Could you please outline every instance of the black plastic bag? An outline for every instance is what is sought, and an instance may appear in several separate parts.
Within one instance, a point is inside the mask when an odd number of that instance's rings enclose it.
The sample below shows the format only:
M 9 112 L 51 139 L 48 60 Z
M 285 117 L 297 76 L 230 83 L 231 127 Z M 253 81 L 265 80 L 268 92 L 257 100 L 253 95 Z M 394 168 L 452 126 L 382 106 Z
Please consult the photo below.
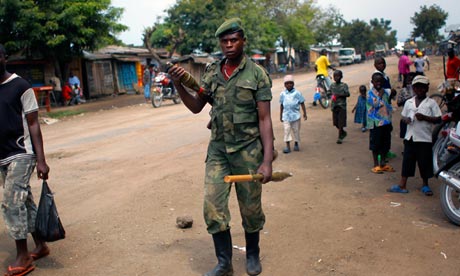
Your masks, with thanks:
M 65 231 L 63 227 L 59 216 L 57 210 L 54 200 L 54 196 L 48 185 L 44 179 L 42 186 L 42 190 L 39 204 L 37 212 L 36 223 L 35 222 L 36 234 L 40 236 L 44 241 L 51 242 L 66 238 L 65 237 Z

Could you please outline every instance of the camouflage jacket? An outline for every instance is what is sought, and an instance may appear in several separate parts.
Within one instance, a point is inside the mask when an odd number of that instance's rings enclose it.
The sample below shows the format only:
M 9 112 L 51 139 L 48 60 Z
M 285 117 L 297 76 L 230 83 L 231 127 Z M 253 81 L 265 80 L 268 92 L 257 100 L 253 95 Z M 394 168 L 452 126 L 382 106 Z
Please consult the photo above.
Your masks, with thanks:
M 202 86 L 205 90 L 206 96 L 210 98 L 212 103 L 211 118 L 211 140 L 220 141 L 224 141 L 226 146 L 227 153 L 235 152 L 240 150 L 260 136 L 257 106 L 257 101 L 271 101 L 272 97 L 271 90 L 271 79 L 263 68 L 246 57 L 244 57 L 240 64 L 235 70 L 228 80 L 226 81 L 220 69 L 225 59 L 213 63 L 207 66 L 206 70 L 201 80 Z

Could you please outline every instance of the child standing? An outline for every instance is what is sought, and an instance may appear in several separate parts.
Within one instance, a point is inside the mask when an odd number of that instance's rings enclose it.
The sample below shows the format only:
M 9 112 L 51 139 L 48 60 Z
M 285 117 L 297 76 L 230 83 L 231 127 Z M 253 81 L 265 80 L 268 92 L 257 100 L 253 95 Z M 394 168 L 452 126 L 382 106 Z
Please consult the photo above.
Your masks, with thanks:
M 432 141 L 432 125 L 441 121 L 441 110 L 434 100 L 426 96 L 429 88 L 429 81 L 427 77 L 420 75 L 413 78 L 412 86 L 415 96 L 409 99 L 405 102 L 403 110 L 401 114 L 404 121 L 407 125 L 407 130 L 404 139 L 404 149 L 400 184 L 391 186 L 388 192 L 403 193 L 408 193 L 406 186 L 408 177 L 414 176 L 416 163 L 418 164 L 420 175 L 423 181 L 423 186 L 421 190 L 426 196 L 432 196 L 433 193 L 428 185 L 428 179 L 433 176 Z
M 283 122 L 284 128 L 284 142 L 286 143 L 286 147 L 284 148 L 283 153 L 291 153 L 290 144 L 292 140 L 291 132 L 293 132 L 295 142 L 294 147 L 294 151 L 299 151 L 300 133 L 300 106 L 302 107 L 303 115 L 304 120 L 307 120 L 307 115 L 305 106 L 304 102 L 305 100 L 301 93 L 294 88 L 294 79 L 292 75 L 286 75 L 284 78 L 284 85 L 286 89 L 281 92 L 280 97 L 280 121 Z
M 392 88 L 390 81 L 390 78 L 386 75 L 385 71 L 386 67 L 386 60 L 382 57 L 376 57 L 374 61 L 374 68 L 377 70 L 374 72 L 378 72 L 383 75 L 384 81 L 382 84 L 382 88 L 386 90 L 386 91 L 390 96 L 390 105 L 392 99 L 393 101 L 396 95 L 396 90 Z M 387 154 L 382 159 L 388 160 L 387 159 L 395 158 L 396 154 L 388 150 Z M 370 89 L 372 89 L 372 81 L 370 84 Z M 392 129 L 394 128 L 391 126 L 391 128 Z M 392 125 L 392 123 L 390 122 L 391 125 Z
M 353 109 L 352 108 L 352 113 L 356 112 L 354 118 L 354 122 L 358 124 L 362 124 L 361 132 L 365 132 L 367 129 L 367 122 L 366 101 L 366 97 L 367 89 L 365 85 L 361 85 L 359 88 L 359 92 L 360 94 L 358 97 L 357 102 Z
M 346 113 L 346 98 L 350 96 L 348 85 L 345 83 L 341 82 L 343 75 L 342 71 L 336 69 L 333 74 L 333 78 L 335 82 L 331 84 L 332 100 L 331 108 L 333 116 L 333 124 L 338 130 L 338 137 L 337 144 L 342 144 L 343 139 L 347 136 L 347 132 L 343 129 L 346 127 L 347 114 Z
M 383 85 L 385 81 L 384 76 L 379 72 L 375 72 L 371 79 L 373 87 L 368 92 L 366 104 L 367 114 L 367 127 L 370 131 L 369 148 L 372 152 L 374 167 L 372 168 L 372 172 L 377 173 L 390 172 L 394 172 L 394 169 L 389 165 L 385 164 L 385 158 L 391 146 L 391 134 L 392 128 L 391 119 L 392 107 L 389 98 L 393 96 L 387 89 L 384 89 Z

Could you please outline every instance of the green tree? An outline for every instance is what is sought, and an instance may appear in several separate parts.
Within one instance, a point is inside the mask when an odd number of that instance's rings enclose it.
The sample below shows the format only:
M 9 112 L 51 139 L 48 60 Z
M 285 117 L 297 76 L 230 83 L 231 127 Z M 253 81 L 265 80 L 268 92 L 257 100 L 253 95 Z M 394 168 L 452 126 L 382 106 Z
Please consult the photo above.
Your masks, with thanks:
M 170 38 L 179 42 L 179 37 L 184 36 L 175 48 L 181 54 L 189 54 L 195 49 L 199 49 L 206 52 L 213 52 L 216 48 L 217 43 L 214 35 L 217 28 L 225 17 L 226 11 L 229 6 L 228 1 L 220 0 L 178 0 L 174 6 L 167 11 L 168 15 L 165 19 L 165 28 Z M 174 50 L 171 44 L 170 49 Z
M 230 1 L 229 9 L 226 14 L 226 18 L 230 18 L 237 17 L 241 18 L 247 38 L 246 51 L 250 52 L 255 49 L 265 52 L 274 48 L 276 39 L 279 36 L 280 30 L 279 26 L 273 21 L 270 15 L 271 6 L 275 5 L 275 1 L 267 0 L 242 0 L 240 1 Z M 219 23 L 219 26 L 222 22 L 222 19 Z
M 168 14 L 163 23 L 156 25 L 157 31 L 152 34 L 151 42 L 154 47 L 164 47 L 171 51 L 177 50 L 181 54 L 188 54 L 197 49 L 210 53 L 220 50 L 214 34 L 216 30 L 224 20 L 234 17 L 239 17 L 245 27 L 245 32 L 248 39 L 246 50 L 257 49 L 265 50 L 273 48 L 279 32 L 279 30 L 274 22 L 270 20 L 269 13 L 264 4 L 267 0 L 258 0 L 254 1 L 250 0 L 233 1 L 217 0 L 178 0 L 175 5 L 167 11 Z
M 339 10 L 332 6 L 330 6 L 324 10 L 319 10 L 316 14 L 313 23 L 314 38 L 318 44 L 327 45 L 331 45 L 334 40 L 339 40 L 340 36 L 340 28 L 344 25 L 345 21 L 342 15 Z
M 340 31 L 340 40 L 342 44 L 347 47 L 354 47 L 358 53 L 363 53 L 368 50 L 373 49 L 374 43 L 371 38 L 371 29 L 370 25 L 365 22 L 361 20 L 356 19 L 351 22 L 345 22 Z
M 67 69 L 68 62 L 74 57 L 81 55 L 83 50 L 90 51 L 109 44 L 122 43 L 115 38 L 117 34 L 127 29 L 124 25 L 117 23 L 124 9 L 112 7 L 110 0 L 50 0 L 44 1 L 22 0 L 0 0 L 0 40 L 10 52 L 21 52 L 28 57 L 41 57 L 54 60 L 58 75 L 62 77 Z
M 371 34 L 371 40 L 375 44 L 381 44 L 388 43 L 389 48 L 391 48 L 395 46 L 397 42 L 396 35 L 396 31 L 391 29 L 391 20 L 387 20 L 382 18 L 378 19 L 377 18 L 370 20 Z
M 448 13 L 441 9 L 438 5 L 435 4 L 429 7 L 425 5 L 420 7 L 420 12 L 415 12 L 414 16 L 411 18 L 411 22 L 415 27 L 412 32 L 413 39 L 414 38 L 420 37 L 433 45 L 442 37 L 439 34 L 439 30 L 446 24 L 446 20 L 448 16 Z

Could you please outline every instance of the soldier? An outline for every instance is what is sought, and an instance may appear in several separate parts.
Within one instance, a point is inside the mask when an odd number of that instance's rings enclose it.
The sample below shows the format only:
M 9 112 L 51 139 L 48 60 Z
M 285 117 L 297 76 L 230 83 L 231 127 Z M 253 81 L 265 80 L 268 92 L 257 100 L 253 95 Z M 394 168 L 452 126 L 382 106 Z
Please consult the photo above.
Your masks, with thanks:
M 243 52 L 246 41 L 245 33 L 239 18 L 233 18 L 224 22 L 215 33 L 225 58 L 208 66 L 202 80 L 203 93 L 187 92 L 180 81 L 185 72 L 182 67 L 175 66 L 168 69 L 182 100 L 189 110 L 198 114 L 208 102 L 212 103 L 211 120 L 211 137 L 207 153 L 206 164 L 204 214 L 208 232 L 212 235 L 218 263 L 215 268 L 206 274 L 207 276 L 233 275 L 232 258 L 232 243 L 229 224 L 230 218 L 228 203 L 231 186 L 223 181 L 225 175 L 238 174 L 261 173 L 264 177 L 261 182 L 244 182 L 234 183 L 246 238 L 246 267 L 248 275 L 258 275 L 262 271 L 259 255 L 259 233 L 265 222 L 265 216 L 262 210 L 261 202 L 262 184 L 271 181 L 273 153 L 273 131 L 270 113 L 271 89 L 271 80 L 264 69 L 249 59 Z

